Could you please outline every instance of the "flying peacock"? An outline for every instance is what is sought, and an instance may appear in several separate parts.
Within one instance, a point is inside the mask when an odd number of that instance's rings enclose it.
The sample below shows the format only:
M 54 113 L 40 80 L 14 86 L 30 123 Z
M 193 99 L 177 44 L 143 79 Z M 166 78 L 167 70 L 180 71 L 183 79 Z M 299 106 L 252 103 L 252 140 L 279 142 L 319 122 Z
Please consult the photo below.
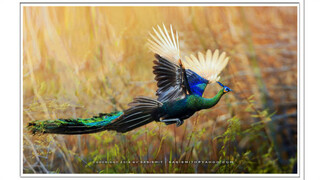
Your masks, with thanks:
M 229 60 L 224 51 L 221 55 L 217 49 L 213 54 L 211 50 L 207 50 L 206 54 L 199 52 L 198 57 L 191 55 L 182 59 L 180 55 L 179 39 L 178 32 L 174 32 L 171 25 L 169 32 L 163 24 L 163 30 L 159 25 L 157 30 L 153 28 L 154 34 L 150 33 L 150 39 L 148 39 L 148 45 L 151 51 L 155 53 L 155 57 L 153 69 L 158 88 L 156 92 L 157 99 L 153 99 L 148 97 L 140 97 L 134 98 L 133 102 L 129 103 L 129 108 L 123 111 L 119 111 L 110 113 L 101 113 L 97 116 L 85 119 L 80 118 L 76 119 L 65 119 L 47 120 L 43 121 L 37 120 L 29 123 L 27 127 L 33 134 L 40 133 L 69 134 L 82 134 L 93 133 L 108 130 L 112 130 L 123 133 L 130 131 L 154 121 L 166 123 L 166 125 L 175 124 L 178 126 L 182 125 L 185 120 L 192 116 L 195 112 L 215 106 L 219 101 L 223 95 L 232 90 L 218 81 L 220 72 L 225 68 Z M 202 97 L 204 91 L 208 84 L 217 82 L 222 87 L 213 98 L 206 98 Z

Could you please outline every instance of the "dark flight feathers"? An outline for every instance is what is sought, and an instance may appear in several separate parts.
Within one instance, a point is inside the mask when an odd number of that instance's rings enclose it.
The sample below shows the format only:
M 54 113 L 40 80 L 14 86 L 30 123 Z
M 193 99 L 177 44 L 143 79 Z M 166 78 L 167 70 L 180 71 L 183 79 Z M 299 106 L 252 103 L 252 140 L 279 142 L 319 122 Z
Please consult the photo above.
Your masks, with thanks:
M 155 79 L 157 82 L 158 90 L 157 88 L 156 94 L 159 98 L 157 100 L 161 102 L 165 102 L 169 100 L 175 100 L 184 98 L 188 94 L 196 94 L 202 96 L 205 88 L 209 81 L 203 78 L 193 71 L 189 69 L 185 69 L 173 63 L 157 54 L 155 54 L 156 60 L 154 60 L 153 72 L 155 75 Z
M 157 89 L 156 94 L 158 97 L 158 101 L 164 102 L 169 100 L 172 99 L 181 99 L 185 97 L 187 92 L 187 88 L 185 82 L 186 81 L 184 77 L 182 72 L 182 68 L 175 64 L 174 64 L 158 55 L 159 54 L 155 54 L 155 56 L 157 60 L 154 60 L 153 73 L 155 74 L 155 80 L 157 81 L 158 91 Z

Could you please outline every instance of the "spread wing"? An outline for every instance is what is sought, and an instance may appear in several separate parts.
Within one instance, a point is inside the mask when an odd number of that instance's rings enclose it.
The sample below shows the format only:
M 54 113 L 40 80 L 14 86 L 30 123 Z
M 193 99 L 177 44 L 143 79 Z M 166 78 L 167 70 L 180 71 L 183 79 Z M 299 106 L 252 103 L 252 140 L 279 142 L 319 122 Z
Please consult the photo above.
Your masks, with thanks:
M 157 89 L 156 94 L 158 97 L 158 101 L 164 102 L 169 100 L 172 99 L 180 99 L 185 97 L 187 93 L 188 88 L 185 77 L 183 74 L 183 69 L 177 65 L 172 63 L 166 59 L 157 54 L 155 54 L 156 59 L 154 62 L 155 65 L 153 67 L 154 71 L 153 72 L 155 75 L 155 80 L 157 81 L 158 91 Z
M 229 57 L 226 57 L 226 53 L 224 52 L 220 54 L 219 55 L 219 50 L 215 50 L 213 54 L 211 50 L 207 50 L 206 55 L 202 54 L 204 53 L 198 52 L 198 58 L 193 55 L 188 56 L 190 57 L 185 57 L 184 64 L 185 68 L 190 69 L 191 69 L 200 76 L 205 79 L 209 81 L 209 83 L 213 83 L 219 80 L 220 78 L 219 74 L 221 73 L 221 72 L 226 66 L 229 60 Z
M 155 56 L 157 60 L 154 61 L 153 73 L 155 74 L 155 79 L 157 82 L 158 90 L 155 92 L 158 97 L 158 101 L 164 102 L 173 99 L 179 99 L 183 98 L 188 94 L 197 94 L 201 97 L 209 81 L 203 78 L 196 73 L 189 69 L 185 70 L 181 67 L 169 61 L 157 54 Z
M 158 89 L 156 94 L 161 102 L 176 98 L 181 98 L 185 97 L 187 93 L 202 96 L 207 84 L 218 81 L 220 72 L 224 69 L 228 62 L 229 58 L 226 58 L 225 53 L 219 55 L 219 51 L 217 49 L 213 54 L 209 49 L 205 55 L 199 52 L 198 54 L 198 58 L 192 55 L 181 60 L 179 42 L 178 32 L 174 33 L 170 24 L 170 34 L 163 24 L 163 31 L 158 25 L 158 31 L 153 28 L 155 35 L 150 34 L 151 38 L 148 41 L 148 46 L 155 54 L 156 59 L 154 69 L 155 78 L 158 82 Z

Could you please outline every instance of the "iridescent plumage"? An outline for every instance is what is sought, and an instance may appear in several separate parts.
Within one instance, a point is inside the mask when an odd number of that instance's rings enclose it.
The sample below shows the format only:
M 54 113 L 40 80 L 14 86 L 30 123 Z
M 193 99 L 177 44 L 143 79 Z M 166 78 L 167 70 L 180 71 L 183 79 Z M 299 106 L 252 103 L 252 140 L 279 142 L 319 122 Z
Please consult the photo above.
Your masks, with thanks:
M 115 112 L 107 114 L 101 114 L 95 117 L 86 119 L 62 119 L 42 121 L 36 121 L 29 123 L 28 128 L 34 133 L 77 134 L 92 133 L 107 130 L 113 130 L 119 132 L 127 132 L 134 129 L 154 121 L 163 122 L 168 125 L 173 124 L 179 126 L 183 124 L 184 120 L 189 118 L 196 112 L 202 109 L 210 108 L 216 105 L 224 94 L 232 90 L 218 81 L 218 84 L 223 88 L 212 98 L 203 98 L 202 96 L 207 84 L 215 82 L 219 80 L 221 71 L 225 68 L 229 60 L 223 52 L 220 56 L 218 49 L 213 53 L 209 49 L 205 55 L 198 53 L 198 58 L 192 55 L 181 60 L 178 32 L 174 33 L 171 24 L 169 33 L 163 24 L 163 30 L 158 25 L 158 30 L 154 29 L 154 34 L 150 34 L 151 39 L 148 40 L 149 48 L 154 52 L 155 56 L 153 71 L 158 88 L 156 92 L 157 99 L 153 99 L 148 97 L 140 97 L 136 98 L 128 105 L 131 107 L 122 112 Z
M 187 56 L 183 59 L 181 58 L 180 53 L 180 48 L 179 43 L 178 32 L 176 31 L 175 35 L 170 24 L 170 34 L 163 24 L 163 31 L 158 25 L 158 32 L 154 27 L 154 36 L 150 32 L 151 39 L 148 40 L 148 45 L 150 49 L 156 54 L 158 54 L 162 57 L 172 62 L 173 63 L 178 65 L 180 59 L 182 61 L 185 68 L 191 70 L 196 73 L 203 78 L 209 81 L 209 83 L 214 83 L 220 79 L 219 75 L 226 66 L 229 60 L 225 52 L 219 54 L 219 50 L 215 50 L 213 54 L 211 50 L 207 50 L 206 55 L 198 51 L 198 57 L 193 55 Z

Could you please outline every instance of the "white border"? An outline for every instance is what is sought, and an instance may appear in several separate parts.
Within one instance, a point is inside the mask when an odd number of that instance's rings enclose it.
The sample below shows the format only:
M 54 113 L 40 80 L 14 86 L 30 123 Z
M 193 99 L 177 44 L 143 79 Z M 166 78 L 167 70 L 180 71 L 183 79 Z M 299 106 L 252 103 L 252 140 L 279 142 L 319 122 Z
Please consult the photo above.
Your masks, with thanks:
M 152 3 L 144 1 L 136 1 L 128 0 L 129 3 L 115 2 L 112 4 L 99 1 L 97 1 L 98 4 L 83 2 L 67 1 L 69 2 L 47 2 L 43 4 L 39 3 L 33 3 L 33 1 L 23 1 L 20 5 L 20 58 L 20 135 L 20 177 L 133 177 L 138 178 L 161 177 L 183 177 L 202 178 L 206 177 L 233 178 L 237 177 L 246 178 L 255 178 L 259 177 L 272 178 L 300 178 L 304 177 L 304 171 L 306 170 L 301 168 L 301 163 L 304 168 L 304 156 L 302 157 L 304 154 L 304 149 L 300 147 L 302 143 L 304 148 L 304 75 L 304 7 L 304 1 L 300 0 L 295 0 L 291 1 L 287 0 L 280 2 L 272 2 L 264 0 L 259 2 L 251 1 L 223 2 L 218 2 L 202 1 L 206 3 L 194 1 L 183 1 L 190 3 L 198 3 L 196 4 L 184 4 L 180 1 L 176 3 L 167 0 L 168 4 L 164 4 L 166 1 Z M 22 92 L 23 82 L 21 75 L 22 75 L 23 34 L 23 27 L 22 25 L 23 15 L 22 11 L 24 6 L 297 6 L 298 29 L 297 34 L 297 46 L 298 80 L 298 89 L 297 94 L 298 102 L 298 112 L 297 123 L 298 127 L 297 144 L 297 174 L 23 174 L 23 164 L 22 160 L 23 154 L 22 148 L 23 144 L 23 129 L 22 124 L 23 96 Z M 140 2 L 144 2 L 147 4 L 131 4 L 134 3 L 138 3 Z M 69 4 L 63 4 L 65 3 L 71 3 Z

